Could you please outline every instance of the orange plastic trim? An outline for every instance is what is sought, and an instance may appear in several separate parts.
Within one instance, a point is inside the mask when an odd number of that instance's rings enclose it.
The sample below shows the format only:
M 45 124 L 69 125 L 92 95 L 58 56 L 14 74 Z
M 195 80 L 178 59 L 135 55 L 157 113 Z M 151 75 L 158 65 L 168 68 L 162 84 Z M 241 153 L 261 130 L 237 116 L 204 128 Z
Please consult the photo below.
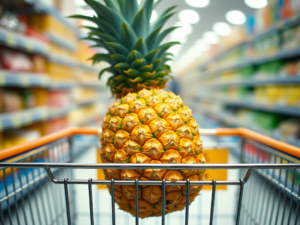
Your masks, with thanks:
M 252 139 L 271 147 L 272 147 L 295 157 L 300 158 L 300 148 L 298 147 L 293 146 L 265 136 L 252 131 L 244 128 L 217 128 L 216 131 L 216 135 L 219 136 L 227 136 L 225 135 L 232 136 L 241 136 L 243 137 Z
M 6 159 L 11 157 L 22 153 L 32 149 L 37 148 L 50 143 L 57 140 L 74 135 L 82 135 L 80 134 L 89 135 L 99 135 L 99 130 L 96 128 L 82 127 L 84 128 L 78 128 L 74 127 L 76 128 L 68 128 L 58 132 L 48 135 L 47 135 L 36 140 L 27 142 L 13 147 L 1 150 L 0 151 L 0 160 Z

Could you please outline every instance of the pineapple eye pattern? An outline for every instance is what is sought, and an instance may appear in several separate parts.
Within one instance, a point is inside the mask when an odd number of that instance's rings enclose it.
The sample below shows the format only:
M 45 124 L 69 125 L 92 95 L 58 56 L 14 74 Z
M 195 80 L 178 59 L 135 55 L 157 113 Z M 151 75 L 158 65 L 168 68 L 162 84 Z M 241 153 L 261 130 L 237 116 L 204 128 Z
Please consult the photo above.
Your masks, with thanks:
M 202 143 L 198 130 L 198 123 L 192 118 L 191 111 L 187 106 L 184 106 L 176 112 L 163 109 L 172 109 L 173 106 L 168 104 L 174 104 L 174 98 L 178 102 L 183 103 L 179 96 L 174 97 L 174 94 L 160 89 L 149 92 L 147 89 L 139 91 L 136 95 L 129 94 L 122 98 L 122 100 L 114 103 L 109 109 L 107 115 L 103 120 L 103 134 L 101 138 L 102 146 L 100 153 L 103 163 L 150 163 L 159 164 L 166 163 L 199 164 L 205 163 L 205 155 L 203 154 Z M 122 170 L 105 170 L 104 173 L 107 180 L 113 179 L 118 180 L 160 180 L 164 179 L 172 182 L 188 180 L 199 181 L 204 179 L 204 171 L 196 170 L 182 170 L 178 171 L 170 170 L 156 169 L 134 170 L 124 169 Z M 157 216 L 161 216 L 161 207 L 162 191 L 160 186 L 139 186 L 139 217 L 143 218 Z M 186 204 L 186 187 L 174 184 L 166 187 L 166 214 L 184 209 Z M 115 187 L 115 200 L 119 207 L 121 209 L 135 215 L 135 205 L 134 186 L 126 186 L 122 187 Z M 190 187 L 190 203 L 194 200 L 201 190 L 203 186 L 198 185 Z M 149 102 L 150 97 L 152 99 L 165 99 L 164 104 L 160 101 L 153 101 L 153 104 L 141 104 L 132 111 L 127 113 L 124 109 L 132 108 L 142 102 Z M 135 98 L 139 95 L 139 99 Z

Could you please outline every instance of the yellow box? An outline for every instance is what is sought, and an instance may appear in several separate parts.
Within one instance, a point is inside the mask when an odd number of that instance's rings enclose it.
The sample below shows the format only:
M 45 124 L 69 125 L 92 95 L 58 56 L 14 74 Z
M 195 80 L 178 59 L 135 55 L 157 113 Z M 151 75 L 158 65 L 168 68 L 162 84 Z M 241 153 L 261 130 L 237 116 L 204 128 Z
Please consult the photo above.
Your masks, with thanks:
M 51 62 L 47 62 L 47 72 L 50 76 L 52 78 L 56 80 L 73 80 L 74 78 L 74 72 L 72 68 L 68 66 L 63 65 L 56 63 Z
M 204 151 L 206 159 L 206 163 L 209 164 L 228 164 L 229 153 L 229 149 L 205 149 Z M 210 181 L 214 179 L 217 181 L 226 181 L 227 179 L 227 170 L 225 169 L 220 169 L 216 170 L 206 170 L 205 173 L 205 180 L 209 180 Z M 227 190 L 227 185 L 217 185 L 215 190 Z M 206 185 L 202 187 L 205 190 L 211 190 L 213 186 L 207 185 Z

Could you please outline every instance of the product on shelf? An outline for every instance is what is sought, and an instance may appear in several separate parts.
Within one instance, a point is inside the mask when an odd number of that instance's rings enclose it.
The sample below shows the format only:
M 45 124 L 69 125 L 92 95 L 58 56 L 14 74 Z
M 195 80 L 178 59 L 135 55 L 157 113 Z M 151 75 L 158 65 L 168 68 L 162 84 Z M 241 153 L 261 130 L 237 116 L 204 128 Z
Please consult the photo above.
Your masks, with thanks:
M 284 121 L 281 123 L 280 124 L 276 130 L 277 135 L 279 136 L 282 141 L 288 142 L 297 141 L 300 143 L 300 120 L 298 119 L 293 118 L 291 119 Z
M 47 105 L 50 107 L 56 108 L 65 107 L 63 108 L 71 106 L 72 102 L 71 96 L 69 92 L 68 91 L 56 90 L 49 90 L 47 96 L 48 101 Z
M 2 112 L 5 113 L 15 112 L 21 110 L 22 108 L 22 101 L 21 97 L 19 93 L 13 90 L 5 89 L 3 89 L 2 93 L 3 101 Z
M 32 72 L 41 73 L 45 73 L 46 71 L 46 61 L 45 57 L 38 55 L 31 55 L 32 67 Z
M 2 104 L 0 112 L 5 113 L 20 111 L 21 110 L 35 107 L 37 105 L 36 98 L 33 92 L 29 89 L 23 88 L 25 89 L 9 88 L 3 88 L 1 98 L 2 96 Z
M 28 54 L 18 51 L 14 50 L 4 47 L 0 47 L 0 69 L 10 70 L 15 71 L 31 71 L 33 67 L 33 65 Z
M 24 33 L 26 29 L 26 23 L 25 23 L 21 20 L 23 20 L 22 16 L 21 18 L 19 17 L 15 14 L 5 10 L 0 10 L 0 26 L 1 26 L 9 30 L 18 31 L 16 32 Z
M 63 116 L 61 117 L 55 118 L 47 121 L 46 124 L 46 135 L 49 134 L 57 132 L 62 130 L 70 126 L 70 124 L 67 116 Z
M 7 148 L 15 146 L 26 142 L 29 141 L 35 140 L 41 137 L 41 133 L 37 130 L 25 129 L 16 129 L 12 131 L 8 131 L 4 133 L 3 143 L 2 144 L 3 148 Z
M 283 39 L 283 43 L 282 48 L 286 50 L 294 49 L 295 48 L 300 47 L 300 25 L 293 27 L 284 31 L 282 35 Z

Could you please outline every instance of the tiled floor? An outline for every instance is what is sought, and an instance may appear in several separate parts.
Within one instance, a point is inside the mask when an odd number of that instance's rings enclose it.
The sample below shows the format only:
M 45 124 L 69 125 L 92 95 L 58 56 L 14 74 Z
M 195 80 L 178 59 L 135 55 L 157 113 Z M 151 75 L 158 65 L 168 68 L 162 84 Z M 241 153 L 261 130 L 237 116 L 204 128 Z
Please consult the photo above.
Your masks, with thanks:
M 235 224 L 235 217 L 237 197 L 237 187 L 230 185 L 226 191 L 217 191 L 216 198 L 214 224 L 219 225 L 224 224 L 228 225 Z M 103 224 L 107 225 L 111 224 L 111 199 L 107 190 L 98 190 L 94 185 L 93 190 L 93 195 L 95 219 L 95 224 Z M 211 191 L 203 190 L 190 207 L 190 224 L 208 224 L 209 220 L 211 199 Z M 76 191 L 77 201 L 76 205 L 78 214 L 76 221 L 76 224 L 89 224 L 90 219 L 89 214 L 88 188 L 84 185 L 76 185 Z M 177 212 L 166 216 L 166 225 L 178 225 L 184 224 L 185 211 Z M 116 224 L 120 225 L 135 224 L 134 217 L 118 209 L 116 212 Z M 96 163 L 96 149 L 93 148 L 88 150 L 75 161 L 78 163 Z M 75 178 L 91 178 L 96 179 L 96 170 L 77 170 L 75 173 Z M 161 224 L 161 218 L 149 218 L 140 220 L 140 225 Z M 239 179 L 238 171 L 232 169 L 228 174 L 228 180 L 234 180 Z M 230 154 L 229 163 L 236 163 L 237 159 Z

